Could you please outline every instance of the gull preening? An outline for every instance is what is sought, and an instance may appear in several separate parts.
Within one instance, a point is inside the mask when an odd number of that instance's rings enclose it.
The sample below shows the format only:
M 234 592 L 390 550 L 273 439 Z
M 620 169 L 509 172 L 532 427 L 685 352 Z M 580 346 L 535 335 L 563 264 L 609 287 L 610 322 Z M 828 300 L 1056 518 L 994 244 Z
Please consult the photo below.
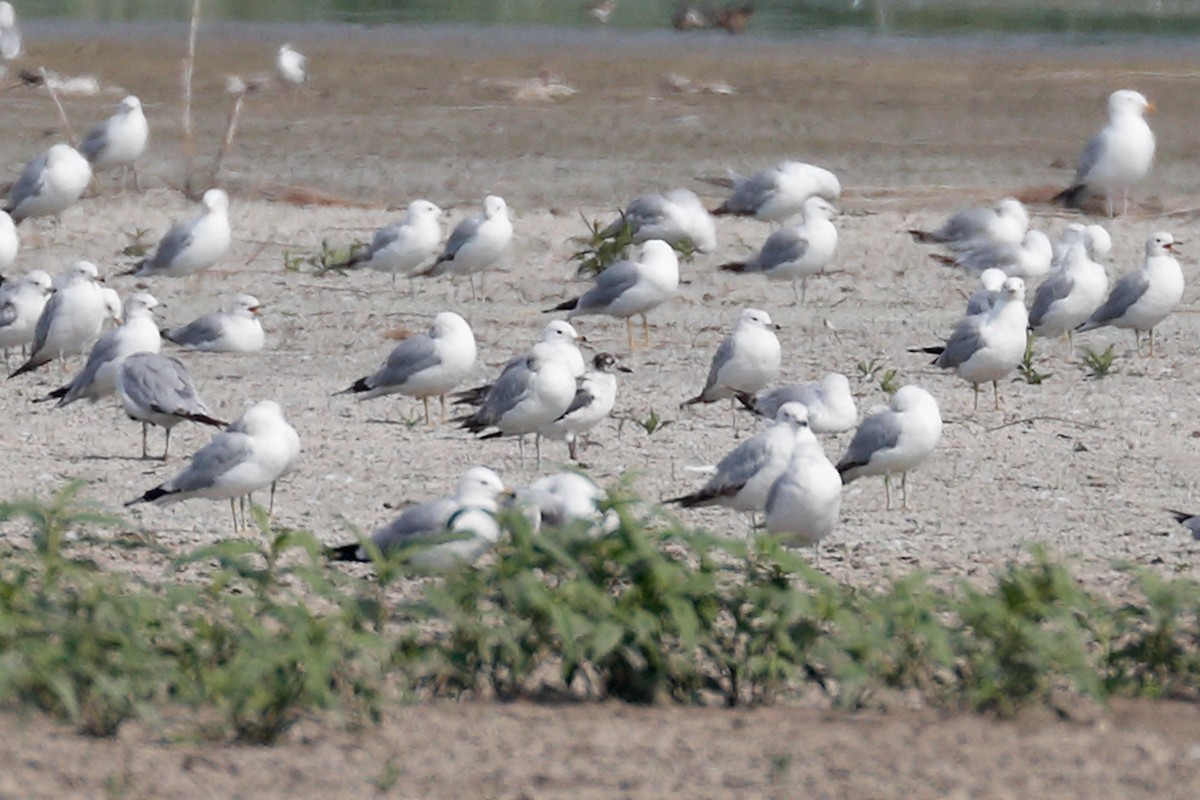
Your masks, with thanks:
M 1179 264 L 1172 254 L 1176 243 L 1171 233 L 1162 231 L 1152 234 L 1146 242 L 1144 263 L 1142 268 L 1123 277 L 1114 286 L 1107 300 L 1076 330 L 1082 332 L 1105 326 L 1134 330 L 1137 352 L 1140 353 L 1140 339 L 1143 332 L 1149 333 L 1149 355 L 1154 356 L 1154 328 L 1180 305 L 1184 288 L 1184 277 Z
M 278 50 L 275 62 L 275 70 L 278 77 L 283 83 L 295 86 L 302 86 L 307 82 L 308 76 L 306 69 L 306 57 L 286 42 Z
M 614 371 L 631 372 L 629 368 L 618 364 L 615 355 L 601 352 L 593 358 L 593 368 L 576 379 L 576 390 L 573 400 L 567 409 L 560 417 L 540 431 L 546 438 L 566 440 L 568 447 L 568 453 L 571 460 L 578 461 L 578 439 L 597 425 L 610 414 L 615 404 L 617 391 L 617 380 Z
M 664 303 L 676 294 L 679 283 L 678 257 L 673 248 L 665 241 L 653 239 L 643 243 L 635 259 L 616 262 L 596 276 L 594 287 L 575 299 L 564 302 L 545 312 L 568 311 L 568 318 L 587 315 L 605 315 L 625 320 L 629 350 L 634 350 L 631 318 L 636 315 L 641 317 L 643 328 L 643 344 L 649 346 L 649 332 L 646 314 Z
M 135 187 L 141 190 L 135 161 L 146 151 L 149 138 L 149 127 L 139 98 L 130 94 L 122 100 L 116 113 L 88 133 L 79 150 L 91 165 L 94 172 L 118 168 L 132 168 Z
M 962 252 L 990 245 L 1018 245 L 1027 234 L 1029 219 L 1027 210 L 1019 200 L 1009 197 L 1001 200 L 993 207 L 969 208 L 956 213 L 935 230 L 912 229 L 908 231 L 918 243 L 940 244 L 953 251 Z
M 845 453 L 836 466 L 843 483 L 848 484 L 861 477 L 883 475 L 885 490 L 885 508 L 890 509 L 890 476 L 899 473 L 901 477 L 902 507 L 907 510 L 907 473 L 923 463 L 932 453 L 941 438 L 942 421 L 937 401 L 929 392 L 915 385 L 906 385 L 896 392 L 889 405 L 867 416 L 857 430 Z
M 806 201 L 814 195 L 832 203 L 840 197 L 841 185 L 836 175 L 826 169 L 802 162 L 784 161 L 749 177 L 730 172 L 733 188 L 728 198 L 712 213 L 716 215 L 746 216 L 769 222 L 781 222 L 801 212 Z
M 420 199 L 410 202 L 404 215 L 395 223 L 385 227 L 376 232 L 369 246 L 360 249 L 343 265 L 347 268 L 368 268 L 391 275 L 393 289 L 397 274 L 412 278 L 418 268 L 436 253 L 442 234 L 440 219 L 442 212 L 440 208 L 427 200 Z
M 0 1 L 0 59 L 7 60 L 13 60 L 19 57 L 22 51 L 22 37 L 20 28 L 17 21 L 14 7 L 8 1 Z
M 14 264 L 20 248 L 20 241 L 16 226 L 11 217 L 6 211 L 0 210 L 0 276 Z
M 484 199 L 482 212 L 461 221 L 454 229 L 441 253 L 430 268 L 421 272 L 420 275 L 434 277 L 446 274 L 456 277 L 467 276 L 472 292 L 472 300 L 476 299 L 474 275 L 480 273 L 480 293 L 483 285 L 482 273 L 499 261 L 513 239 L 513 229 L 505 200 L 499 196 L 489 195 Z
M 581 520 L 593 525 L 601 521 L 600 505 L 606 500 L 606 492 L 586 475 L 571 470 L 542 477 L 516 490 L 515 505 L 530 517 L 536 512 L 534 523 L 537 528 L 560 528 Z
M 232 242 L 232 234 L 228 217 L 229 196 L 222 189 L 209 189 L 204 194 L 201 201 L 204 211 L 196 217 L 174 224 L 159 242 L 153 255 L 139 262 L 130 273 L 139 276 L 184 276 L 197 274 L 213 267 L 227 252 Z
M 797 426 L 793 447 L 787 463 L 770 488 L 764 507 L 766 531 L 784 544 L 790 546 L 814 546 L 831 533 L 838 520 L 841 506 L 842 482 L 839 471 L 830 461 L 808 425 L 802 420 Z
M 53 280 L 49 274 L 41 270 L 33 270 L 18 280 L 6 282 L 0 286 L 0 347 L 4 350 L 6 366 L 10 349 L 20 347 L 24 356 L 26 348 L 34 342 L 38 322 L 53 290 Z
M 781 347 L 775 332 L 779 327 L 773 324 L 769 314 L 761 309 L 743 309 L 733 331 L 723 339 L 712 360 L 705 384 L 700 393 L 680 404 L 680 408 L 699 403 L 711 403 L 727 398 L 731 400 L 731 408 L 735 406 L 736 395 L 756 393 L 778 377 L 781 360 Z M 736 434 L 736 413 L 733 426 Z
M 446 416 L 445 395 L 454 389 L 470 372 L 476 359 L 476 342 L 469 324 L 459 315 L 453 312 L 439 312 L 427 332 L 415 335 L 401 342 L 391 351 L 386 362 L 374 373 L 360 379 L 339 394 L 352 393 L 364 400 L 391 394 L 401 394 L 421 399 L 426 423 L 430 423 L 428 399 L 436 395 L 441 401 L 442 421 Z
M 1109 96 L 1107 108 L 1110 121 L 1101 131 L 1089 140 L 1081 154 L 1073 183 L 1055 198 L 1068 206 L 1079 207 L 1091 195 L 1102 195 L 1105 199 L 1108 216 L 1112 217 L 1115 209 L 1114 197 L 1119 195 L 1122 202 L 1122 214 L 1128 213 L 1128 198 L 1130 190 L 1148 174 L 1153 163 L 1156 145 L 1154 134 L 1145 120 L 1145 114 L 1156 110 L 1145 96 L 1134 90 L 1117 90 Z
M 628 204 L 620 216 L 600 232 L 600 238 L 611 238 L 617 236 L 625 225 L 629 226 L 633 243 L 640 243 L 655 239 L 662 240 L 675 247 L 689 247 L 701 253 L 710 253 L 717 247 L 716 230 L 712 217 L 695 193 L 686 189 L 678 189 L 668 192 L 641 196 Z
M 1002 270 L 1007 276 L 1028 279 L 1044 276 L 1050 271 L 1053 254 L 1053 246 L 1049 238 L 1040 230 L 1029 230 L 1019 243 L 1001 242 L 989 242 L 977 247 L 961 252 L 955 257 L 931 254 L 931 258 L 945 265 L 960 268 L 974 275 L 979 275 L 985 270 L 993 268 Z
M 207 313 L 185 325 L 161 330 L 163 338 L 187 349 L 214 352 L 254 352 L 262 349 L 265 343 L 265 335 L 259 318 L 263 306 L 255 296 L 244 294 L 235 296 L 224 310 Z
M 822 197 L 814 196 L 806 200 L 802 208 L 802 220 L 798 225 L 781 228 L 770 235 L 759 251 L 747 260 L 731 262 L 721 265 L 719 270 L 737 273 L 758 273 L 772 280 L 791 281 L 797 302 L 803 303 L 806 296 L 808 278 L 821 272 L 831 261 L 837 248 L 838 232 L 831 219 L 838 211 Z
M 487 467 L 475 466 L 461 474 L 454 495 L 418 504 L 407 509 L 395 520 L 373 532 L 369 539 L 382 555 L 387 556 L 400 550 L 427 543 L 427 547 L 415 551 L 409 564 L 434 571 L 445 571 L 461 564 L 473 563 L 499 540 L 501 529 L 495 517 L 499 510 L 499 501 L 505 494 L 511 494 L 497 473 Z M 370 553 L 358 541 L 330 548 L 327 555 L 333 561 L 371 561 Z
M 762 390 L 756 394 L 740 393 L 736 397 L 746 408 L 763 417 L 773 418 L 784 404 L 795 402 L 805 406 L 808 411 L 808 424 L 814 434 L 839 433 L 853 428 L 858 419 L 858 412 L 848 378 L 841 373 L 829 373 L 818 382 L 788 385 Z
M 7 204 L 4 209 L 18 225 L 27 218 L 46 216 L 57 216 L 79 200 L 91 180 L 92 170 L 86 158 L 70 145 L 60 143 L 54 145 L 25 166 L 20 176 L 10 189 Z
M 164 428 L 165 434 L 164 450 L 160 460 L 166 461 L 169 454 L 169 443 L 172 428 L 185 420 L 216 427 L 225 427 L 226 423 L 212 417 L 207 406 L 200 397 L 190 373 L 180 360 L 151 351 L 143 351 L 126 356 L 116 374 L 116 390 L 126 414 L 131 419 L 142 423 L 142 458 L 148 458 L 147 443 L 148 426 L 153 425 Z
M 111 314 L 105 295 L 98 283 L 98 271 L 95 265 L 86 261 L 78 261 L 70 269 L 64 286 L 56 291 L 48 300 L 36 324 L 34 340 L 29 359 L 8 377 L 11 378 L 36 369 L 55 359 L 63 360 L 67 357 L 86 353 L 99 336 L 104 323 Z
M 1088 320 L 1104 301 L 1109 284 L 1105 268 L 1090 257 L 1085 242 L 1080 238 L 1068 247 L 1058 270 L 1054 272 L 1037 288 L 1029 313 L 1029 326 L 1039 337 L 1066 336 L 1068 340 L 1069 354 L 1073 353 L 1073 334 L 1076 328 Z

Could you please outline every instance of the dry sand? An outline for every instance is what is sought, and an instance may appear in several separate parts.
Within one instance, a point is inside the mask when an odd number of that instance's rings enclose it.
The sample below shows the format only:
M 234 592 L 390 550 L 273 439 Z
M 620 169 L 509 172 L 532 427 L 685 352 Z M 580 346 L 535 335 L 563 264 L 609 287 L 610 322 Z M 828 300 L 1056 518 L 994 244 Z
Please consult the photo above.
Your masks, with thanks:
M 1111 89 L 1135 86 L 1157 103 L 1158 165 L 1139 195 L 1148 204 L 1111 224 L 1113 277 L 1135 267 L 1147 233 L 1162 228 L 1195 242 L 1198 144 L 1194 54 L 1067 50 L 1049 59 L 1032 51 L 975 53 L 915 46 L 873 51 L 862 45 L 693 43 L 627 44 L 600 37 L 567 43 L 492 41 L 479 35 L 389 42 L 365 33 L 296 44 L 310 56 L 313 89 L 251 94 L 223 180 L 231 191 L 235 245 L 221 266 L 198 281 L 156 280 L 150 285 L 172 325 L 249 291 L 266 303 L 267 351 L 253 355 L 183 355 L 217 416 L 234 417 L 253 400 L 281 401 L 304 440 L 303 462 L 276 499 L 280 523 L 314 531 L 330 544 L 391 519 L 393 508 L 446 491 L 467 464 L 495 466 L 513 484 L 534 476 L 518 464 L 515 442 L 476 442 L 451 426 L 403 425 L 420 403 L 386 398 L 361 404 L 331 394 L 374 369 L 394 343 L 384 336 L 392 328 L 423 329 L 433 312 L 453 306 L 475 327 L 481 380 L 538 334 L 547 317 L 539 312 L 584 285 L 571 282 L 580 215 L 604 217 L 640 193 L 686 186 L 716 202 L 721 192 L 694 179 L 697 175 L 756 169 L 783 158 L 804 158 L 837 170 L 846 188 L 834 274 L 811 282 L 807 306 L 793 306 L 788 288 L 716 274 L 714 266 L 758 247 L 769 228 L 756 222 L 720 220 L 718 251 L 683 268 L 689 285 L 653 319 L 653 349 L 632 354 L 616 413 L 640 418 L 654 410 L 674 423 L 651 436 L 629 424 L 599 429 L 584 456 L 592 475 L 604 483 L 635 469 L 638 488 L 650 500 L 695 487 L 699 480 L 683 468 L 716 461 L 734 443 L 726 406 L 679 412 L 676 406 L 702 383 L 713 348 L 744 306 L 765 307 L 782 326 L 785 380 L 812 380 L 831 369 L 849 374 L 863 410 L 886 399 L 856 366 L 873 362 L 929 389 L 948 423 L 936 457 L 910 479 L 911 511 L 885 513 L 879 481 L 860 481 L 846 490 L 842 521 L 821 557 L 834 578 L 868 586 L 896 574 L 923 569 L 945 580 L 986 576 L 1036 543 L 1068 557 L 1093 588 L 1119 593 L 1124 581 L 1113 562 L 1136 563 L 1168 575 L 1197 576 L 1197 545 L 1161 511 L 1164 506 L 1200 509 L 1196 453 L 1200 422 L 1196 355 L 1200 338 L 1192 284 L 1182 309 L 1160 327 L 1161 358 L 1134 358 L 1131 333 L 1096 331 L 1077 341 L 1100 350 L 1116 343 L 1117 374 L 1089 381 L 1057 342 L 1040 343 L 1042 385 L 1004 385 L 1002 411 L 971 409 L 971 389 L 954 377 L 937 373 L 911 347 L 939 343 L 959 315 L 970 282 L 931 263 L 902 231 L 916 224 L 932 224 L 960 205 L 1066 180 L 1081 144 L 1101 122 Z M 1171 796 L 1171 788 L 1195 783 L 1200 724 L 1188 708 L 1165 715 L 1179 734 L 1148 746 L 1155 769 L 1111 757 L 1127 724 L 1152 737 L 1155 717 L 1135 708 L 1131 717 L 1079 726 L 999 725 L 978 717 L 947 722 L 951 732 L 919 737 L 918 752 L 907 753 L 913 728 L 940 731 L 943 721 L 900 716 L 881 726 L 857 719 L 792 723 L 793 713 L 633 712 L 617 708 L 482 710 L 478 706 L 404 710 L 388 730 L 401 772 L 395 795 L 704 797 L 769 793 L 776 725 L 788 730 L 783 796 Z M 147 194 L 105 194 L 67 212 L 58 228 L 39 228 L 47 245 L 26 247 L 21 267 L 59 270 L 80 256 L 96 261 L 121 293 L 133 290 L 119 254 L 136 228 L 155 240 L 173 220 L 195 212 L 170 185 L 179 185 L 178 46 L 174 41 L 36 43 L 37 61 L 66 74 L 96 72 L 112 90 L 100 98 L 66 100 L 77 129 L 106 115 L 125 88 L 142 96 L 156 138 L 144 171 Z M 88 495 L 113 508 L 178 471 L 185 455 L 207 441 L 209 430 L 177 428 L 166 465 L 137 459 L 140 426 L 125 420 L 113 401 L 53 411 L 30 401 L 58 385 L 57 367 L 10 381 L 0 389 L 3 496 L 50 491 L 71 478 L 85 478 Z M 488 275 L 487 302 L 455 304 L 445 282 L 404 285 L 370 274 L 316 276 L 284 269 L 284 255 L 344 245 L 395 218 L 410 198 L 427 197 L 450 210 L 455 222 L 491 191 L 507 198 L 518 238 L 500 274 Z M 229 103 L 223 76 L 269 69 L 274 43 L 233 38 L 201 40 L 195 113 L 202 162 L 215 150 Z M 9 726 L 13 734 L 107 758 L 127 747 L 137 774 L 124 796 L 161 796 L 158 771 L 189 772 L 192 756 L 165 747 L 139 751 L 153 733 L 131 732 L 115 744 L 64 743 L 42 723 Z M 44 93 L 13 87 L 0 94 L 6 132 L 0 141 L 4 180 L 57 137 L 55 114 Z M 228 508 L 198 500 L 169 508 L 137 508 L 132 524 L 179 551 L 229 535 Z M 443 770 L 466 782 L 446 786 L 405 783 L 405 770 L 438 773 L 411 749 L 405 726 L 430 727 L 447 754 L 458 731 L 486 726 L 497 734 L 475 760 L 448 755 Z M 514 101 L 507 81 L 553 72 L 579 93 L 553 102 Z M 304 746 L 260 756 L 303 788 L 315 775 L 332 772 Z M 308 186 L 362 203 L 365 208 L 298 207 L 269 200 L 280 185 Z M 690 770 L 676 752 L 651 757 L 629 743 L 678 730 L 694 761 L 714 774 Z M 1034 784 L 1026 734 L 1033 733 L 1069 782 Z M 578 325 L 594 347 L 625 353 L 623 325 L 595 319 Z M 265 768 L 259 756 L 218 749 L 200 758 L 220 771 Z M 624 750 L 593 741 L 563 749 L 559 730 L 604 728 Z M 688 521 L 744 536 L 745 520 L 719 511 L 689 514 Z M 734 95 L 676 92 L 668 76 L 729 83 Z M 1034 226 L 1056 232 L 1075 218 L 1044 205 L 1034 209 Z M 41 761 L 10 746 L 0 764 L 24 765 L 21 776 L 45 775 Z M 67 788 L 94 795 L 104 776 L 72 767 Z M 602 751 L 629 769 L 627 784 L 589 760 Z M 871 786 L 857 782 L 861 763 L 896 764 Z M 207 781 L 170 788 L 172 794 L 231 796 Z M 0 783 L 0 796 L 35 796 L 30 784 Z M 563 759 L 512 776 L 516 759 Z M 246 796 L 267 796 L 287 781 L 250 784 Z M 341 781 L 321 789 L 326 796 L 362 794 Z M 1194 255 L 1182 259 L 1190 285 L 1198 278 Z M 383 768 L 356 766 L 355 780 L 367 780 Z M 566 449 L 551 445 L 545 472 Z M 327 745 L 324 759 L 357 745 Z M 122 553 L 97 553 L 121 569 Z M 826 442 L 834 459 L 845 437 Z

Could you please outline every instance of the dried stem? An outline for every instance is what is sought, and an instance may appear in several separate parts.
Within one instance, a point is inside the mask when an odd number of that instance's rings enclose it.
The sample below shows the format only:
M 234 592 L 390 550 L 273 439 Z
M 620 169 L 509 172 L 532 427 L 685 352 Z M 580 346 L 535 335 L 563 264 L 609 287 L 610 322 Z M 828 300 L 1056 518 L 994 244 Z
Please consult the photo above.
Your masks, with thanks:
M 237 94 L 227 118 L 227 125 L 210 174 L 209 185 L 215 186 L 226 156 L 233 143 L 236 134 L 237 126 L 246 93 L 242 91 Z
M 183 64 L 183 101 L 181 126 L 182 130 L 182 149 L 185 165 L 184 194 L 191 196 L 191 182 L 195 150 L 191 116 L 192 94 L 192 80 L 194 68 L 196 42 L 200 16 L 201 0 L 193 0 L 187 56 Z
M 52 84 L 45 67 L 40 67 L 39 72 L 45 87 L 56 108 L 62 125 L 69 143 L 72 147 L 76 147 L 77 143 L 64 108 Z

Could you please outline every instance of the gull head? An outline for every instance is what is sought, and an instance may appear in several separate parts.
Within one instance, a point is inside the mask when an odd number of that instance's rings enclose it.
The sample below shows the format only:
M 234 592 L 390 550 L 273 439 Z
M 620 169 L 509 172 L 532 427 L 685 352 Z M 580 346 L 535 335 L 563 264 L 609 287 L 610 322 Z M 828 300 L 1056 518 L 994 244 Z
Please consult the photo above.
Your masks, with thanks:
M 75 262 L 68 271 L 68 282 L 83 281 L 90 281 L 94 282 L 99 280 L 99 274 L 97 266 L 91 262 L 81 260 Z
M 805 200 L 802 209 L 802 215 L 805 220 L 816 218 L 829 219 L 837 215 L 839 210 L 828 201 L 819 195 L 815 195 Z
M 1016 198 L 1006 197 L 997 203 L 995 210 L 999 216 L 1020 220 L 1027 227 L 1029 218 L 1028 213 L 1023 203 Z
M 430 201 L 422 199 L 412 201 L 406 209 L 410 219 L 416 220 L 429 219 L 439 219 L 443 214 L 442 209 Z
M 1147 113 L 1155 113 L 1155 106 L 1142 94 L 1134 90 L 1118 90 L 1111 94 L 1108 103 L 1108 111 L 1111 118 L 1130 115 L 1142 116 Z
M 1022 241 L 1023 248 L 1033 254 L 1042 256 L 1047 259 L 1051 258 L 1053 251 L 1053 246 L 1048 236 L 1041 231 L 1035 230 L 1030 230 L 1026 234 Z
M 443 311 L 436 315 L 430 330 L 431 338 L 440 338 L 463 333 L 473 336 L 469 325 L 464 318 L 454 312 Z
M 1164 255 L 1169 255 L 1174 252 L 1174 248 L 1182 242 L 1175 240 L 1170 232 L 1160 231 L 1152 234 L 1147 241 L 1145 250 L 1147 256 Z
M 616 356 L 607 352 L 600 352 L 595 355 L 593 359 L 593 365 L 594 369 L 600 372 L 612 372 L 616 370 L 627 373 L 633 373 L 631 368 L 619 364 Z
M 571 324 L 564 320 L 556 320 L 547 324 L 543 331 L 541 338 L 541 342 L 552 342 L 562 340 L 573 342 L 581 339 L 577 332 Z
M 33 270 L 23 278 L 26 283 L 39 289 L 44 295 L 48 295 L 54 291 L 53 279 L 48 273 L 42 270 Z
M 16 21 L 16 17 L 14 7 L 8 2 L 0 2 L 0 28 L 8 28 L 13 26 Z
M 241 294 L 233 298 L 227 309 L 227 313 L 238 315 L 247 315 L 256 316 L 260 314 L 262 309 L 262 305 L 256 297 L 246 294 Z
M 265 400 L 257 403 L 250 407 L 232 427 L 249 435 L 256 435 L 277 426 L 281 422 L 286 422 L 282 408 L 277 401 Z
M 1010 300 L 1023 303 L 1025 298 L 1026 289 L 1024 281 L 1020 278 L 1014 277 L 1010 277 L 1005 280 L 1002 286 L 1002 291 L 1005 297 Z
M 209 212 L 225 213 L 228 209 L 229 199 L 226 192 L 220 189 L 209 189 L 204 193 L 201 203 Z
M 990 292 L 996 292 L 1000 291 L 1008 275 L 1001 269 L 992 267 L 985 270 L 979 276 L 980 285 L 986 290 Z
M 788 402 L 779 407 L 774 418 L 776 423 L 787 424 L 797 429 L 809 427 L 809 410 L 805 404 L 797 402 Z
M 498 196 L 490 195 L 484 198 L 483 209 L 485 218 L 490 219 L 497 216 L 507 216 L 507 205 L 504 199 Z
M 46 152 L 47 162 L 47 167 L 52 168 L 59 165 L 65 165 L 71 162 L 73 157 L 84 158 L 74 148 L 67 144 L 62 143 L 58 143 L 51 146 Z
M 1095 260 L 1103 259 L 1112 251 L 1112 240 L 1110 235 L 1104 227 L 1098 224 L 1091 224 L 1086 227 L 1084 234 L 1090 256 Z
M 479 466 L 473 466 L 460 475 L 456 490 L 456 497 L 464 506 L 485 507 L 495 511 L 497 499 L 504 495 L 513 494 L 506 486 L 498 474 L 490 468 Z
M 779 330 L 780 326 L 773 324 L 770 315 L 763 310 L 751 308 L 747 308 L 740 313 L 737 325 L 738 328 L 745 327 L 756 327 L 768 330 Z
M 136 313 L 144 311 L 148 312 L 160 305 L 156 298 L 150 294 L 145 292 L 137 292 L 128 296 L 124 302 L 124 316 L 128 318 Z
M 133 95 L 129 95 L 122 99 L 119 105 L 119 111 L 123 113 L 129 113 L 141 110 L 142 104 L 139 98 Z
M 915 385 L 906 385 L 898 390 L 893 397 L 889 405 L 892 410 L 901 413 L 921 408 L 930 408 L 936 413 L 940 413 L 936 399 L 927 390 Z
M 650 239 L 643 244 L 639 254 L 639 261 L 644 262 L 648 261 L 669 260 L 673 259 L 677 261 L 677 257 L 673 248 L 667 242 L 657 239 Z

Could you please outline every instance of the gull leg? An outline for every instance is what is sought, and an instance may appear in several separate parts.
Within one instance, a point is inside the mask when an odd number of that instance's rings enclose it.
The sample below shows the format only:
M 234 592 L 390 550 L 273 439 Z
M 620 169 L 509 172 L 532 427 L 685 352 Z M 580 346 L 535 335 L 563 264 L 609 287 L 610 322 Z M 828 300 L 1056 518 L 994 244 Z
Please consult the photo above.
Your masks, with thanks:
M 536 457 L 535 468 L 540 470 L 541 464 L 541 458 L 540 445 L 541 437 L 540 433 L 535 433 L 535 449 Z
M 444 426 L 447 420 L 447 411 L 446 396 L 443 394 L 439 395 L 440 405 L 440 412 L 441 422 Z
M 794 299 L 794 305 L 802 305 L 803 303 L 800 292 L 800 288 L 799 284 L 795 281 L 793 281 L 792 284 Z
M 1140 331 L 1134 329 L 1135 339 L 1135 355 L 1139 356 L 1141 355 L 1140 346 Z
M 144 421 L 142 424 L 142 452 L 141 456 L 143 460 L 148 457 L 147 440 L 147 434 L 148 424 Z
M 731 418 L 731 423 L 735 439 L 738 433 L 737 419 L 738 415 L 736 398 L 730 398 Z
M 579 460 L 578 456 L 577 437 L 573 434 L 568 436 L 567 441 L 569 454 L 569 458 L 573 461 L 578 462 Z
M 643 337 L 643 345 L 648 348 L 650 343 L 649 334 L 648 319 L 645 313 L 641 314 Z
M 235 502 L 235 498 L 230 498 L 230 502 L 231 514 L 233 522 L 233 528 L 235 535 L 238 531 L 238 520 Z
M 524 469 L 524 435 L 522 434 L 518 436 L 519 459 L 520 463 L 522 469 Z
M 276 491 L 276 482 L 272 481 L 270 489 L 268 514 L 270 517 L 273 513 L 273 506 L 274 498 Z
M 1073 331 L 1069 329 L 1066 333 L 1066 337 L 1068 342 L 1068 346 L 1067 363 L 1073 363 L 1074 359 L 1073 356 L 1074 352 L 1073 343 Z
M 631 354 L 635 349 L 632 328 L 632 318 L 626 318 L 627 338 L 628 348 Z
M 801 280 L 801 293 L 800 302 L 802 306 L 806 303 L 807 287 L 807 282 L 808 276 L 804 276 Z
M 140 177 L 136 165 L 136 164 L 130 166 L 133 176 L 135 189 L 138 194 L 142 194 L 143 190 L 140 181 Z
M 907 471 L 903 471 L 901 480 L 902 500 L 901 510 L 908 511 L 909 507 L 907 499 Z
M 1152 358 L 1154 357 L 1154 330 L 1155 329 L 1151 328 L 1148 333 L 1149 343 L 1149 357 Z
M 168 460 L 169 448 L 170 434 L 171 428 L 167 427 L 165 430 L 165 441 L 163 454 L 160 460 L 164 462 Z
M 884 475 L 885 497 L 885 511 L 890 511 L 890 476 L 886 472 Z
M 423 406 L 424 410 L 424 419 L 427 426 L 431 424 L 429 413 L 429 408 L 428 397 L 422 397 Z
M 978 384 L 971 384 L 974 392 L 974 400 L 973 409 L 977 411 L 978 409 L 978 403 L 980 391 Z
M 468 280 L 471 292 L 472 298 L 472 302 L 474 303 L 478 302 L 478 298 L 476 292 L 475 284 L 473 275 L 468 275 Z
M 994 406 L 995 410 L 1000 410 L 1000 400 L 998 392 L 998 381 L 993 381 L 994 397 Z

